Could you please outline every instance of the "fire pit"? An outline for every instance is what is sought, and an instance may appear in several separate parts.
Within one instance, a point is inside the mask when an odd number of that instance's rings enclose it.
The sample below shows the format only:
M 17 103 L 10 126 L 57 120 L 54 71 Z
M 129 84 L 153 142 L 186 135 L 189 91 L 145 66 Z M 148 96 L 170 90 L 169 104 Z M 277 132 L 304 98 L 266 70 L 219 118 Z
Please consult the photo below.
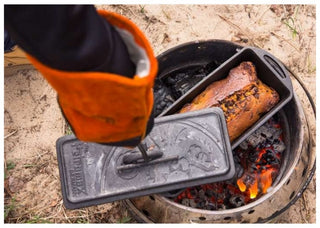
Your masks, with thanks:
M 279 115 L 271 119 L 235 149 L 233 154 L 237 169 L 237 175 L 233 180 L 222 182 L 201 185 L 184 190 L 175 197 L 170 197 L 173 201 L 183 205 L 199 209 L 214 210 L 230 209 L 240 207 L 252 202 L 266 193 L 271 186 L 281 175 L 281 168 L 282 164 L 285 160 L 283 154 L 285 150 L 285 145 L 283 141 L 282 127 L 280 123 L 281 120 Z
M 301 105 L 295 93 L 293 99 L 272 118 L 233 151 L 235 161 L 237 165 L 237 177 L 233 180 L 198 186 L 160 195 L 152 195 L 123 201 L 137 220 L 143 222 L 170 223 L 188 223 L 192 222 L 209 223 L 240 222 L 249 223 L 270 221 L 285 210 L 299 198 L 313 176 L 315 160 L 315 155 L 311 148 L 308 124 Z M 243 47 L 229 42 L 213 40 L 209 41 L 188 43 L 169 50 L 158 57 L 159 63 L 159 73 L 155 88 L 156 116 L 159 114 L 209 73 Z M 164 80 L 159 79 L 165 76 Z

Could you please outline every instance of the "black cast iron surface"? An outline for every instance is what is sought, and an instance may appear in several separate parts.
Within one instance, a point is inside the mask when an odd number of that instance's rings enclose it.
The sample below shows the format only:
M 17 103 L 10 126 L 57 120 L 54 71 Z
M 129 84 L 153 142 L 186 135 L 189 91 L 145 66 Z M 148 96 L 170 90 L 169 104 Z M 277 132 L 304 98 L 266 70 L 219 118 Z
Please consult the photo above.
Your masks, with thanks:
M 258 128 L 264 124 L 268 119 L 276 113 L 286 104 L 292 99 L 293 94 L 292 83 L 287 71 L 281 63 L 273 56 L 269 53 L 261 49 L 253 47 L 245 47 L 224 62 L 216 69 L 192 88 L 185 93 L 158 116 L 167 116 L 179 112 L 184 105 L 191 102 L 198 95 L 208 86 L 212 83 L 226 77 L 231 69 L 237 66 L 244 61 L 251 61 L 255 66 L 257 71 L 257 75 L 260 80 L 277 91 L 280 97 L 280 101 L 268 112 L 261 116 L 261 118 L 236 139 L 232 143 L 232 149 L 236 148 L 236 147 L 248 137 Z
M 163 192 L 202 184 L 227 180 L 234 177 L 235 171 L 232 153 L 223 112 L 218 107 L 204 110 L 159 118 L 155 119 L 155 127 L 144 141 L 150 154 L 162 152 L 162 156 L 146 163 L 142 161 L 130 164 L 122 160 L 130 155 L 141 152 L 136 149 L 130 149 L 119 147 L 114 147 L 92 143 L 85 143 L 78 140 L 73 136 L 65 136 L 57 140 L 57 150 L 59 167 L 63 197 L 65 206 L 70 209 L 78 208 L 110 202 L 117 200 Z

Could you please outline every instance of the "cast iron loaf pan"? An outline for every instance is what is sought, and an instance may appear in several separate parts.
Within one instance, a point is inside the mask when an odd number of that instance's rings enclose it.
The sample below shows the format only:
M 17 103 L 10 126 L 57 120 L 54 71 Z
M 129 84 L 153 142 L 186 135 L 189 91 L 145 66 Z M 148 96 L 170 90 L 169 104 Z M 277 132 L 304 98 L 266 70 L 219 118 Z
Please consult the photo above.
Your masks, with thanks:
M 177 113 L 182 109 L 185 104 L 192 102 L 193 99 L 203 91 L 211 84 L 216 81 L 226 78 L 228 75 L 230 70 L 238 66 L 242 61 L 251 61 L 256 68 L 258 78 L 264 83 L 278 92 L 280 99 L 278 103 L 268 112 L 262 115 L 260 119 L 232 142 L 231 147 L 234 149 L 257 129 L 261 126 L 271 117 L 276 113 L 286 104 L 292 99 L 293 93 L 292 83 L 289 74 L 279 60 L 269 53 L 261 49 L 253 47 L 245 47 L 226 61 L 195 86 L 173 103 L 170 107 L 160 114 L 160 116 L 165 116 Z

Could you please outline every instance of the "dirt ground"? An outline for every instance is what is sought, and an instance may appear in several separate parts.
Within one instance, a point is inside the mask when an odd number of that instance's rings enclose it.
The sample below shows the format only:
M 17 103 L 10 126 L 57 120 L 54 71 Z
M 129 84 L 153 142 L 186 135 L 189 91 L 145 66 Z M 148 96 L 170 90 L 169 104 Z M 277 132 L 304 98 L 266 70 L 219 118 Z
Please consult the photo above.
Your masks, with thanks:
M 5 182 L 5 223 L 120 223 L 135 222 L 126 209 L 118 202 L 76 210 L 68 210 L 63 206 L 60 185 L 55 143 L 58 138 L 67 133 L 66 124 L 62 116 L 56 101 L 56 94 L 53 90 L 36 70 L 23 70 L 13 75 L 5 77 L 4 82 L 5 95 L 4 100 L 4 136 Z M 128 17 L 139 26 L 149 39 L 156 55 L 170 48 L 182 43 L 196 40 L 219 39 L 233 41 L 243 45 L 257 46 L 268 51 L 281 60 L 303 79 L 314 100 L 316 96 L 316 52 L 315 48 L 316 40 L 316 14 L 315 6 L 306 5 L 183 5 L 101 5 L 96 7 L 117 12 Z M 316 223 L 316 183 L 314 177 L 304 194 L 300 199 L 276 220 L 281 223 Z M 310 110 L 301 92 L 297 89 L 299 98 L 303 99 L 303 105 Z M 315 134 L 315 122 L 310 113 L 312 129 Z M 298 88 L 298 84 L 294 82 L 294 87 Z

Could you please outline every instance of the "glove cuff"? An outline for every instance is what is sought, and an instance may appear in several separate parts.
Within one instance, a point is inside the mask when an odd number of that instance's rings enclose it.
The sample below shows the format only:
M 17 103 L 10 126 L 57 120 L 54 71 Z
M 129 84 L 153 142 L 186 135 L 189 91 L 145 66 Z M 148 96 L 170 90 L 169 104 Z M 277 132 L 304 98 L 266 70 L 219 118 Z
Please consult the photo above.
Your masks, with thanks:
M 125 44 L 128 50 L 130 58 L 136 66 L 136 72 L 135 77 L 143 78 L 151 74 L 156 74 L 157 68 L 153 66 L 157 64 L 157 62 L 154 56 L 153 51 L 148 41 L 144 35 L 136 25 L 131 21 L 125 17 L 115 13 L 102 10 L 98 10 L 98 13 L 112 25 L 117 31 L 121 37 Z
M 153 94 L 152 89 L 158 66 L 151 47 L 144 34 L 140 31 L 136 25 L 123 16 L 113 13 L 99 10 L 99 14 L 115 27 L 124 40 L 128 48 L 130 56 L 137 67 L 136 74 L 133 79 L 110 73 L 92 72 L 74 72 L 57 70 L 43 64 L 32 56 L 27 55 L 32 64 L 38 69 L 57 92 L 59 96 L 59 103 L 64 114 L 74 131 L 79 140 L 104 143 L 121 141 L 137 137 L 144 138 L 147 123 L 153 108 Z

